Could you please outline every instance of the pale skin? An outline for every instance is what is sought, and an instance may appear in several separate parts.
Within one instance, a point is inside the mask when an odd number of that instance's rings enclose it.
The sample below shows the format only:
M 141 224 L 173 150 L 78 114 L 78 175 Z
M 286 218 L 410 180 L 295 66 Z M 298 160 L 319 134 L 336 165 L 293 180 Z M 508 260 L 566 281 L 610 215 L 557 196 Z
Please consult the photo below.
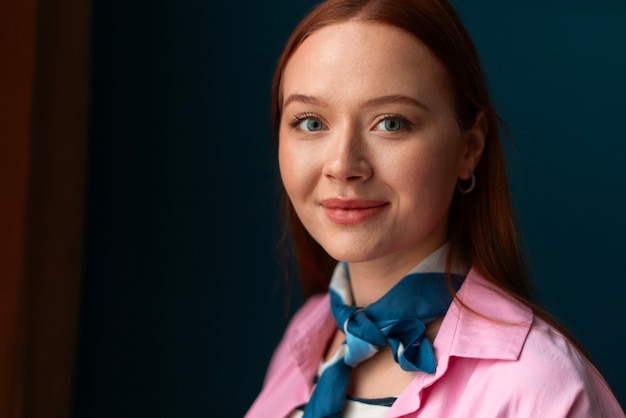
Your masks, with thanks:
M 471 129 L 462 130 L 456 121 L 447 73 L 440 63 L 418 39 L 396 28 L 384 24 L 350 21 L 321 28 L 307 38 L 292 56 L 284 71 L 281 85 L 283 106 L 279 135 L 279 162 L 283 184 L 300 219 L 309 232 L 333 258 L 348 263 L 354 301 L 357 306 L 366 306 L 380 298 L 414 266 L 446 242 L 449 206 L 458 180 L 470 178 L 482 154 L 486 129 L 484 117 L 480 113 Z M 366 398 L 398 396 L 415 376 L 399 368 L 386 348 L 352 370 L 349 395 Z M 356 206 L 377 206 L 371 210 L 329 208 L 330 202 L 356 202 Z M 328 346 L 327 357 L 331 356 L 345 339 L 343 333 L 338 331 Z M 428 337 L 434 341 L 441 320 L 429 326 Z

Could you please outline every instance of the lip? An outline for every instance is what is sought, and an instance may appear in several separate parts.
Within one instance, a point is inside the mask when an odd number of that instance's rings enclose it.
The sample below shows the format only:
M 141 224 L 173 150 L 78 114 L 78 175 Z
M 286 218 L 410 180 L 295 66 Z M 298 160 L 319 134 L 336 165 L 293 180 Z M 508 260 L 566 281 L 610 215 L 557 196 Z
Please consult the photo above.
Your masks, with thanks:
M 352 225 L 361 223 L 377 216 L 388 208 L 389 202 L 386 201 L 363 199 L 329 198 L 331 199 L 324 199 L 319 202 L 326 215 L 332 222 L 343 225 Z

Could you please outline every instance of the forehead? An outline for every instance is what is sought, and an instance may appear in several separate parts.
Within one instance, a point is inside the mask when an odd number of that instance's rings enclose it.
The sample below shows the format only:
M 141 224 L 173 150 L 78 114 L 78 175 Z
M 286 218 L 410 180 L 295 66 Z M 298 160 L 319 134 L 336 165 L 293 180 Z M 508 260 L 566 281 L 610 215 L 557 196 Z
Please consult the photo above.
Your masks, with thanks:
M 295 51 L 284 69 L 281 88 L 284 96 L 294 93 L 301 93 L 340 99 L 345 96 L 362 95 L 407 94 L 419 96 L 437 93 L 441 96 L 447 96 L 448 86 L 446 71 L 438 60 L 422 42 L 407 32 L 386 24 L 355 21 L 349 21 L 327 26 L 312 33 Z

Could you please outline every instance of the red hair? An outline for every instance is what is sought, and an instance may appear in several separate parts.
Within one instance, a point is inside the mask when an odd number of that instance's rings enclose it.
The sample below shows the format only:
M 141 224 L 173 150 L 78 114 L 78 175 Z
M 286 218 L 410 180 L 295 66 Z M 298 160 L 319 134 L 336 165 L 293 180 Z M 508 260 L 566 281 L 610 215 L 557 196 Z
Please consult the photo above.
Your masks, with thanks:
M 278 134 L 282 113 L 281 78 L 288 61 L 301 43 L 311 34 L 322 27 L 351 20 L 383 23 L 410 33 L 422 42 L 446 68 L 455 106 L 457 122 L 462 129 L 471 128 L 479 111 L 484 113 L 488 128 L 482 157 L 475 171 L 476 187 L 472 193 L 454 195 L 451 205 L 449 219 L 450 262 L 457 255 L 466 260 L 487 279 L 518 298 L 528 302 L 531 296 L 528 275 L 515 224 L 508 185 L 504 158 L 499 136 L 498 121 L 491 102 L 479 58 L 469 35 L 450 4 L 444 0 L 328 0 L 314 8 L 294 30 L 278 62 L 273 84 L 273 128 Z M 298 218 L 284 192 L 283 203 L 295 253 L 302 290 L 306 296 L 326 291 L 332 271 L 336 263 L 308 233 Z

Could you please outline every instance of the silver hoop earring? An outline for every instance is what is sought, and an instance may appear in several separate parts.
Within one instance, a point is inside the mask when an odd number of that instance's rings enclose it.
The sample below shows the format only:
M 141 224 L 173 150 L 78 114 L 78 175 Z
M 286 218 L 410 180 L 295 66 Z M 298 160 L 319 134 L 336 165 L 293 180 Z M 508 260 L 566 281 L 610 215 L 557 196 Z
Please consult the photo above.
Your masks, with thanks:
M 458 191 L 464 194 L 467 194 L 473 191 L 476 185 L 476 178 L 473 172 L 470 179 L 471 183 L 468 188 L 462 188 L 460 180 L 457 181 L 457 185 L 456 186 Z

